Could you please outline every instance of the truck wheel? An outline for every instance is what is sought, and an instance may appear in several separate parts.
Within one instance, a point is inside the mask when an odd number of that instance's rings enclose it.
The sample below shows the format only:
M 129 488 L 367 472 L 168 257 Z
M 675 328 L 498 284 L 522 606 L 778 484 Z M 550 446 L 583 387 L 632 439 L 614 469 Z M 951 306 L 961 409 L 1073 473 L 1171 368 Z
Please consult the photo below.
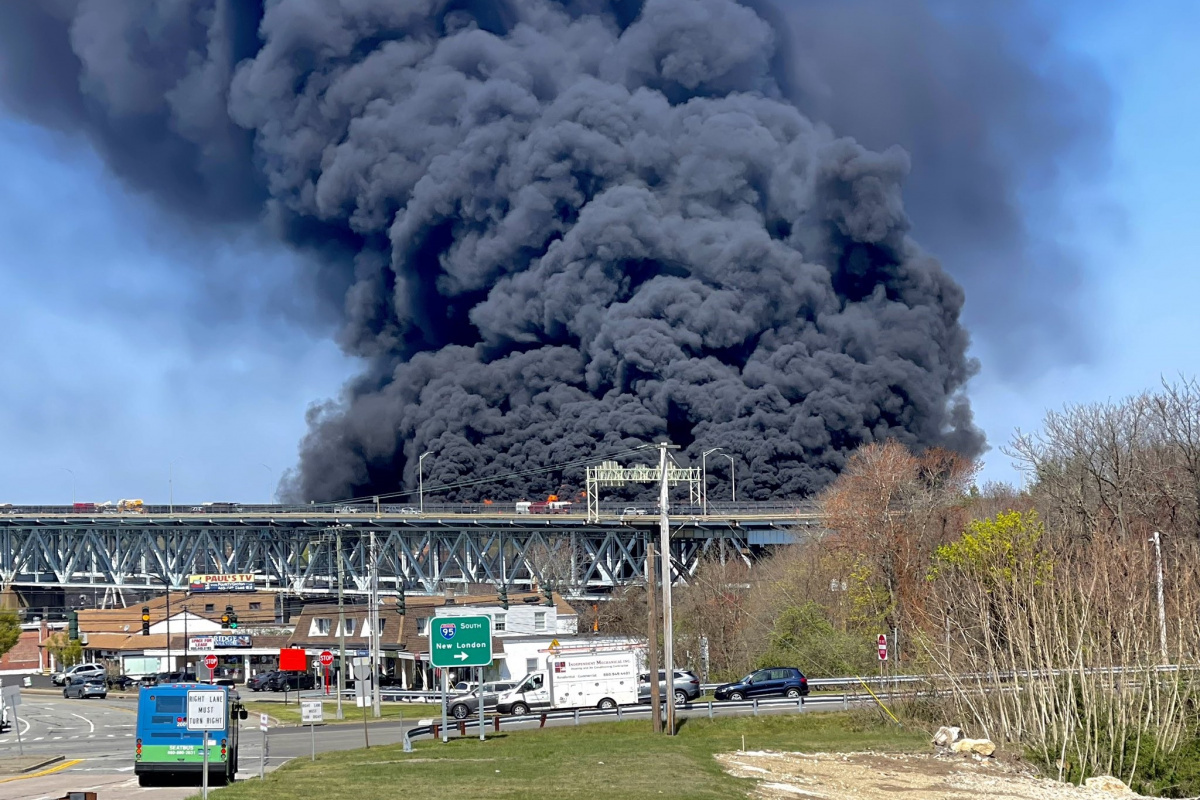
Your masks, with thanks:
M 470 714 L 470 709 L 463 704 L 457 704 L 450 710 L 455 719 L 464 719 Z
M 800 693 L 799 689 L 793 687 L 788 689 L 786 693 L 786 697 L 790 699 L 796 699 L 800 697 Z
M 675 690 L 674 697 L 676 705 L 684 705 L 687 703 L 688 699 L 686 692 L 682 690 Z
M 523 703 L 517 703 L 512 706 L 512 715 L 517 716 L 524 716 L 529 714 L 529 707 Z
M 604 698 L 599 702 L 598 707 L 601 710 L 612 710 L 617 707 L 617 703 L 613 699 L 609 698 Z
M 736 702 L 744 700 L 744 695 L 742 692 L 734 691 L 729 694 L 729 700 Z

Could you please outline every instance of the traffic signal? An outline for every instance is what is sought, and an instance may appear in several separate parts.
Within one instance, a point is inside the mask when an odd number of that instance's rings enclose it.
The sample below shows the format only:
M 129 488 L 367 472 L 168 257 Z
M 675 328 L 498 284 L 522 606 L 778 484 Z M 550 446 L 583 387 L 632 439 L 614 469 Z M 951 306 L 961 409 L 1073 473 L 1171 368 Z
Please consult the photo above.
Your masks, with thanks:
M 236 630 L 238 627 L 238 618 L 236 612 L 231 612 L 229 615 L 229 628 Z
M 79 636 L 78 613 L 73 610 L 69 612 L 68 619 L 68 636 L 70 640 L 79 640 Z
M 499 593 L 498 597 L 501 607 L 505 610 L 509 610 L 509 601 L 506 584 L 499 587 Z
M 221 625 L 222 629 L 228 629 L 230 626 L 233 610 L 231 605 L 227 605 L 225 611 L 221 617 Z
M 404 616 L 406 613 L 406 597 L 403 589 L 401 589 L 399 594 L 396 598 L 396 608 L 397 612 L 400 616 Z
M 149 607 L 143 606 L 141 611 L 142 627 L 142 634 L 146 636 L 150 635 L 150 618 Z
M 550 607 L 554 607 L 553 592 L 551 586 L 547 585 L 543 588 L 543 597 L 544 595 L 543 605 Z

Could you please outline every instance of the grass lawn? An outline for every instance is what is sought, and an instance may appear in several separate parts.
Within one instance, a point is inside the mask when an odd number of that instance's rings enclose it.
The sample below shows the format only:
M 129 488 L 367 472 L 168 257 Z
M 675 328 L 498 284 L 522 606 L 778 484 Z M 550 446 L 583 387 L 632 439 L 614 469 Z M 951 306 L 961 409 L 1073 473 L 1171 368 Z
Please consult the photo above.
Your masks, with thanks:
M 321 754 L 314 763 L 300 758 L 267 776 L 266 781 L 250 780 L 216 792 L 213 800 L 294 800 L 298 797 L 319 797 L 323 800 L 358 800 L 396 796 L 398 792 L 425 800 L 463 800 L 467 798 L 517 798 L 544 797 L 556 800 L 595 800 L 599 798 L 746 798 L 750 783 L 724 774 L 712 755 L 740 749 L 744 735 L 746 749 L 771 749 L 815 752 L 873 750 L 900 752 L 922 751 L 928 747 L 926 733 L 883 724 L 871 712 L 849 712 L 686 721 L 676 738 L 651 735 L 648 720 L 493 734 L 482 744 L 477 738 L 452 739 L 449 744 L 420 740 L 410 755 L 397 746 Z
M 252 718 L 259 713 L 265 713 L 284 724 L 300 724 L 301 712 L 299 704 L 293 699 L 285 706 L 282 701 L 246 701 L 244 704 Z M 382 719 L 395 720 L 402 715 L 405 720 L 414 721 L 423 718 L 441 717 L 441 706 L 436 704 L 404 703 L 385 703 L 381 705 Z M 362 712 L 352 701 L 343 703 L 344 722 L 356 722 L 361 724 Z M 329 723 L 338 723 L 336 716 L 336 701 L 325 701 L 324 706 L 324 722 Z M 368 720 L 374 721 L 368 710 Z

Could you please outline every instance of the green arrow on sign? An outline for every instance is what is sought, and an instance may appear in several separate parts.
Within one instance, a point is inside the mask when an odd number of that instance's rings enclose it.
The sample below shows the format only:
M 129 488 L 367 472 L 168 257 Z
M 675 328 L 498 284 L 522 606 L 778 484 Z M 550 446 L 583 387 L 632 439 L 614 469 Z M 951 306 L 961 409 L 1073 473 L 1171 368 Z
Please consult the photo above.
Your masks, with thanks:
M 429 628 L 431 663 L 435 667 L 489 666 L 492 660 L 491 620 L 487 615 L 471 616 L 433 617 Z

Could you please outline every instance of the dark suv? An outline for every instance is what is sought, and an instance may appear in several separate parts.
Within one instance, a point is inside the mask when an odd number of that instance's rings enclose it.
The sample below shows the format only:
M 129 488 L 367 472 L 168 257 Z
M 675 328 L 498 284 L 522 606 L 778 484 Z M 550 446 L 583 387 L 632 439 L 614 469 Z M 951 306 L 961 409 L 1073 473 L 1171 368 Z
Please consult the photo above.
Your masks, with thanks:
M 808 679 L 798 669 L 789 667 L 772 667 L 758 670 L 744 677 L 740 681 L 719 686 L 714 692 L 715 699 L 737 701 L 759 697 L 781 696 L 793 699 L 809 695 Z
M 267 690 L 274 679 L 278 674 L 278 671 L 272 670 L 258 673 L 249 679 L 246 685 L 248 689 L 255 692 Z
M 302 672 L 279 671 L 273 677 L 266 688 L 272 691 L 293 691 L 303 689 L 313 689 L 316 685 L 314 676 L 310 673 Z

